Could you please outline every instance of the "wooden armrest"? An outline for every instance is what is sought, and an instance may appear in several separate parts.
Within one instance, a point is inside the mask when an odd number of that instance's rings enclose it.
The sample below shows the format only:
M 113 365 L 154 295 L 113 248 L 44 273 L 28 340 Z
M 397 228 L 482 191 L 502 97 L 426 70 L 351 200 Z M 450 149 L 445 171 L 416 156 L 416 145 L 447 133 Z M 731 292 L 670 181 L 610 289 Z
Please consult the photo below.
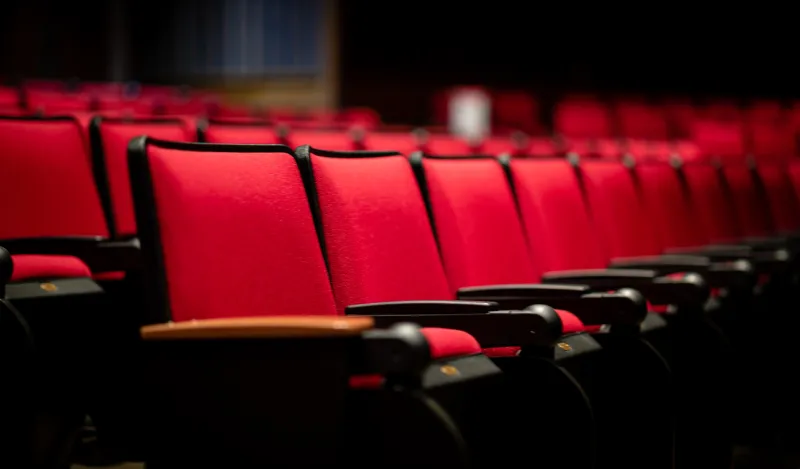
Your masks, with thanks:
M 358 335 L 364 331 L 374 327 L 373 317 L 329 317 L 307 316 L 278 316 L 271 317 L 233 318 L 197 320 L 150 325 L 140 328 L 141 337 L 145 340 L 215 339 L 283 338 L 345 337 Z

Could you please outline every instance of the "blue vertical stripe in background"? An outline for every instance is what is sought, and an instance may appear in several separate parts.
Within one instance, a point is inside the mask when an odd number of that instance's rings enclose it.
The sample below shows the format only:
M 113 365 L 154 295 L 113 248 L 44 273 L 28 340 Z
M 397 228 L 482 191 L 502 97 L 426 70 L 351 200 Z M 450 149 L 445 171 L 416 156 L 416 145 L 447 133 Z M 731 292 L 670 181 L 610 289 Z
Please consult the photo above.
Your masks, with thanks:
M 178 20 L 175 26 L 174 71 L 181 76 L 192 74 L 198 76 L 261 76 L 294 74 L 317 74 L 322 71 L 324 55 L 322 29 L 324 25 L 324 0 L 183 0 L 179 2 Z

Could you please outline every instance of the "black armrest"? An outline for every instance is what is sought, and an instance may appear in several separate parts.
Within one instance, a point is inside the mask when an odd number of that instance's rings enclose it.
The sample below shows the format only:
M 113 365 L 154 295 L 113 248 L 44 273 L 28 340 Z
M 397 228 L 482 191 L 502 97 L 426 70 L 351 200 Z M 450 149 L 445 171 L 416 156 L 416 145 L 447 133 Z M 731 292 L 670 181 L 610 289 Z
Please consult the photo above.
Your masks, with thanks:
M 654 271 L 659 275 L 667 275 L 676 273 L 693 272 L 703 275 L 709 270 L 711 263 L 709 259 L 704 257 L 687 255 L 672 255 L 650 256 L 615 258 L 610 261 L 609 266 L 612 269 L 641 269 Z
M 657 272 L 650 270 L 612 269 L 583 270 L 552 272 L 544 274 L 541 280 L 545 283 L 568 283 L 589 285 L 592 289 L 617 290 L 624 288 L 632 288 L 638 290 L 649 301 L 654 304 L 701 304 L 706 301 L 710 293 L 708 286 L 701 275 L 695 274 L 687 274 L 679 278 L 658 276 Z
M 562 334 L 563 325 L 556 312 L 548 306 L 536 305 L 523 311 L 492 311 L 497 305 L 492 302 L 462 301 L 413 301 L 411 302 L 394 302 L 354 305 L 346 308 L 346 315 L 365 315 L 372 316 L 377 327 L 386 328 L 398 323 L 412 322 L 423 327 L 435 327 L 460 330 L 469 333 L 475 337 L 483 347 L 520 346 L 553 346 Z
M 84 236 L 82 237 L 58 237 L 17 239 L 3 240 L 3 246 L 13 254 L 68 255 L 78 257 L 87 264 L 94 273 L 125 270 L 136 270 L 140 267 L 139 242 L 137 238 L 121 241 L 110 241 L 100 237 Z
M 386 302 L 351 305 L 346 308 L 346 314 L 373 316 L 400 315 L 451 314 L 485 314 L 498 308 L 497 303 L 482 301 L 399 301 L 395 302 Z
M 709 258 L 712 262 L 723 261 L 732 261 L 740 259 L 750 259 L 753 255 L 753 250 L 750 246 L 740 245 L 716 244 L 698 247 L 688 248 L 673 248 L 665 250 L 665 254 L 670 255 L 677 255 L 700 256 Z
M 638 292 L 629 289 L 612 294 L 592 292 L 590 287 L 583 285 L 553 285 L 531 284 L 529 285 L 499 285 L 480 287 L 468 287 L 460 289 L 457 294 L 459 299 L 489 301 L 497 303 L 504 309 L 521 309 L 535 303 L 545 304 L 554 308 L 566 310 L 576 315 L 586 324 L 604 324 L 637 325 L 643 320 L 647 312 L 645 301 Z
M 610 267 L 615 268 L 640 269 L 654 270 L 660 275 L 665 275 L 694 272 L 701 275 L 711 287 L 742 287 L 747 288 L 754 285 L 756 278 L 753 264 L 747 260 L 742 259 L 730 261 L 713 262 L 709 257 L 698 255 L 682 255 L 669 254 L 660 256 L 649 256 L 611 259 Z

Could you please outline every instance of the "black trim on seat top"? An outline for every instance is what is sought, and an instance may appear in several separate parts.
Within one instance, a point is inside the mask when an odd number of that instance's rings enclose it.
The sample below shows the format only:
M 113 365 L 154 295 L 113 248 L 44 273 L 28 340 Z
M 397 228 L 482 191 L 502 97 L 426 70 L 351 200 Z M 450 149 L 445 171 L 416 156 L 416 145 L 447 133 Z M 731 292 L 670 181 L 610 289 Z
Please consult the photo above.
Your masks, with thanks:
M 284 153 L 294 157 L 292 150 L 285 145 L 273 144 L 215 144 L 191 142 L 176 142 L 160 140 L 141 135 L 131 140 L 128 146 L 128 163 L 132 186 L 135 215 L 142 251 L 142 259 L 145 270 L 148 274 L 143 277 L 146 284 L 147 300 L 150 304 L 148 310 L 152 316 L 147 318 L 147 322 L 162 323 L 171 320 L 171 313 L 168 295 L 166 269 L 153 183 L 147 150 L 148 146 L 193 152 L 275 153 Z

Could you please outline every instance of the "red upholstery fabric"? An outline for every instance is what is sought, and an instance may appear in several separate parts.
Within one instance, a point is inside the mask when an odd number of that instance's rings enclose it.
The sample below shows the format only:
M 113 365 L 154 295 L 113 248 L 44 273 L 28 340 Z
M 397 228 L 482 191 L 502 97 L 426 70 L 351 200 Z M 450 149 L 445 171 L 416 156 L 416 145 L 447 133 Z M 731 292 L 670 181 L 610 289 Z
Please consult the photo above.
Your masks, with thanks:
M 716 168 L 709 164 L 697 161 L 684 164 L 681 170 L 684 175 L 686 183 L 691 192 L 691 197 L 696 216 L 695 220 L 701 224 L 703 230 L 713 243 L 726 243 L 740 237 L 739 231 L 733 209 L 727 199 L 720 183 L 720 179 Z
M 692 139 L 698 146 L 702 154 L 708 157 L 712 157 L 740 159 L 745 155 L 746 148 L 744 137 L 744 130 L 741 122 L 736 121 L 732 122 L 713 120 L 697 120 L 693 123 L 692 132 Z
M 414 136 L 410 133 L 398 133 L 368 133 L 365 138 L 364 146 L 367 150 L 376 151 L 396 151 L 408 155 L 419 149 L 419 147 Z
M 17 89 L 9 87 L 0 86 L 0 110 L 16 110 L 19 106 L 19 93 Z
M 146 135 L 158 139 L 176 141 L 193 141 L 195 136 L 193 130 L 180 121 L 176 121 L 172 123 L 103 121 L 100 128 L 107 175 L 117 236 L 135 236 L 136 228 L 127 162 L 127 151 L 128 143 L 132 138 L 142 135 Z
M 594 230 L 579 189 L 573 168 L 563 159 L 520 159 L 511 160 L 510 166 L 523 223 L 533 259 L 533 265 L 537 266 L 540 272 L 586 268 L 602 268 L 606 266 L 607 256 L 604 251 L 603 242 Z
M 426 158 L 423 162 L 430 201 L 443 261 L 453 294 L 460 288 L 479 285 L 536 283 L 539 279 L 539 274 L 531 263 L 528 249 L 511 190 L 501 166 L 495 159 L 436 159 Z
M 90 269 L 80 259 L 71 256 L 53 255 L 13 255 L 12 259 L 14 267 L 11 278 L 11 282 L 17 282 L 33 280 L 88 277 L 92 276 Z
M 37 90 L 28 90 L 26 93 L 27 105 L 29 109 L 43 112 L 47 115 L 54 115 L 78 111 L 91 111 L 93 98 L 89 93 L 67 93 L 59 91 Z
M 205 131 L 205 140 L 209 143 L 261 144 L 268 144 L 279 143 L 280 141 L 274 130 L 266 125 L 234 125 L 218 124 L 210 123 Z
M 336 158 L 312 156 L 312 161 L 333 288 L 340 311 L 349 305 L 374 302 L 412 300 L 447 300 L 452 298 L 422 198 L 408 160 L 403 156 L 368 158 Z
M 423 328 L 422 332 L 429 344 L 432 358 L 437 359 L 458 356 L 478 354 L 481 353 L 481 348 L 476 339 L 469 334 L 465 332 L 457 330 L 437 328 Z
M 302 180 L 293 155 L 280 153 L 251 154 L 195 152 L 150 148 L 149 155 L 173 321 L 209 318 L 269 315 L 333 315 L 337 312 Z M 464 354 L 480 353 L 480 346 L 468 333 L 433 328 L 423 330 L 434 358 Z
M 691 247 L 709 244 L 710 240 L 704 228 L 704 224 L 696 217 L 694 207 L 690 200 L 688 191 L 683 189 L 677 171 L 666 163 L 656 162 L 643 162 L 636 165 L 635 170 L 639 183 L 637 188 L 647 216 L 645 222 L 651 224 L 657 231 L 665 247 Z
M 761 180 L 763 189 L 767 200 L 773 228 L 779 232 L 790 232 L 800 228 L 800 209 L 786 165 L 778 162 L 764 162 L 757 165 L 756 169 Z
M 308 130 L 292 130 L 288 138 L 290 147 L 295 148 L 304 145 L 309 145 L 313 147 L 334 151 L 350 151 L 358 149 L 352 134 L 346 131 L 331 132 Z
M 753 178 L 752 170 L 743 162 L 726 162 L 722 169 L 727 188 L 727 193 L 735 215 L 738 226 L 741 230 L 743 235 L 752 237 L 767 236 L 770 232 L 770 224 L 768 218 L 768 208 L 763 206 L 763 200 L 759 196 Z
M 539 122 L 539 105 L 535 98 L 528 93 L 523 91 L 505 91 L 492 93 L 492 111 L 493 131 L 504 130 L 517 130 L 532 134 L 541 132 L 541 126 Z
M 617 162 L 605 161 L 582 161 L 581 169 L 586 195 L 596 231 L 601 232 L 609 257 L 637 256 L 658 254 L 663 250 L 659 235 L 650 223 L 646 222 L 647 218 L 641 201 L 638 196 L 629 169 Z
M 566 145 L 565 151 L 575 153 L 581 156 L 586 157 L 610 159 L 617 159 L 622 155 L 624 148 L 616 140 L 610 139 L 567 139 L 565 143 Z
M 615 112 L 618 122 L 620 134 L 626 138 L 634 139 L 655 140 L 664 140 L 668 139 L 669 135 L 667 123 L 661 111 L 658 107 L 641 102 L 631 101 L 619 102 L 615 107 Z
M 482 141 L 479 147 L 475 148 L 475 152 L 482 155 L 490 155 L 495 156 L 503 154 L 515 154 L 520 153 L 520 149 L 516 147 L 511 138 L 497 137 L 491 137 Z
M 303 185 L 294 158 L 288 154 L 251 154 L 195 152 L 150 148 L 149 154 L 173 320 L 177 321 L 225 317 L 271 315 L 334 315 L 336 310 Z
M 0 239 L 58 236 L 108 236 L 107 229 L 99 197 L 96 189 L 86 143 L 79 124 L 72 120 L 42 121 L 1 119 L 0 125 L 0 162 L 6 170 L 0 171 L 0 232 Z
M 455 136 L 439 134 L 431 134 L 427 139 L 422 146 L 423 150 L 428 154 L 448 156 L 467 155 L 472 153 L 472 149 L 467 142 Z
M 613 131 L 609 113 L 605 106 L 600 102 L 593 99 L 580 97 L 581 98 L 569 98 L 562 101 L 557 105 L 553 118 L 556 132 L 568 138 L 583 139 L 596 139 L 609 138 L 613 136 Z

